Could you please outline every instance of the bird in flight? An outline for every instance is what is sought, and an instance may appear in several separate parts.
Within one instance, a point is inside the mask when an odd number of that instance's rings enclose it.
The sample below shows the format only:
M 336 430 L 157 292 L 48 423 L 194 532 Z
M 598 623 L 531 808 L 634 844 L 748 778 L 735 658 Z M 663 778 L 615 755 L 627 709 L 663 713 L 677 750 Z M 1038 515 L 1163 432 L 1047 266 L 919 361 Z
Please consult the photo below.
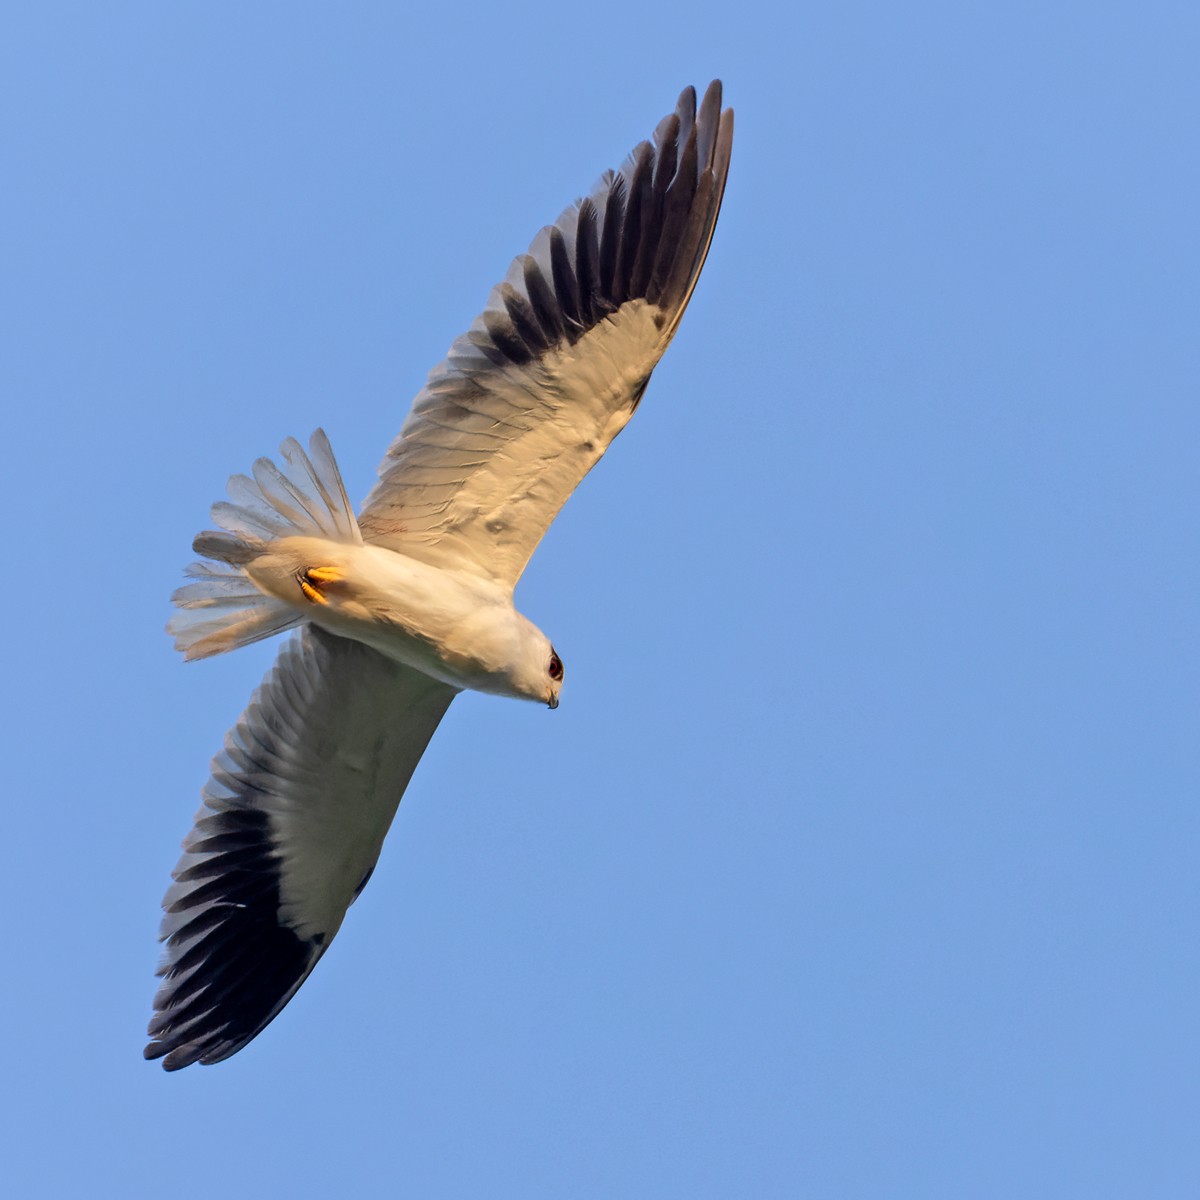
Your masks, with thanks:
M 692 87 L 625 162 L 541 232 L 492 291 L 484 310 L 431 374 L 380 467 L 377 482 L 356 517 L 325 433 L 314 432 L 307 451 L 292 438 L 281 445 L 282 466 L 261 457 L 211 511 L 218 529 L 201 533 L 168 629 L 186 659 L 204 658 L 295 628 L 219 752 L 163 905 L 161 978 L 145 1054 L 170 1070 L 222 1061 L 244 1047 L 282 1010 L 324 954 L 375 867 L 385 835 L 420 757 L 452 700 L 463 688 L 558 705 L 565 669 L 549 638 L 513 607 L 513 587 L 556 513 L 633 415 L 691 297 L 713 236 L 730 162 L 734 113 L 721 110 L 721 84 L 714 80 L 699 105 Z

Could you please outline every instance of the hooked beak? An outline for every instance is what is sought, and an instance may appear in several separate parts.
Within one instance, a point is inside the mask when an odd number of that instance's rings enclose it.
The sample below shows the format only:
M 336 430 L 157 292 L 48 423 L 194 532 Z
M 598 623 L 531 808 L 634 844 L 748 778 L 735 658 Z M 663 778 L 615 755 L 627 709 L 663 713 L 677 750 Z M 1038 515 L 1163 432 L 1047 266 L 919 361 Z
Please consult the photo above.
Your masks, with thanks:
M 559 705 L 559 700 L 558 696 L 552 693 L 548 700 L 548 709 L 555 710 Z

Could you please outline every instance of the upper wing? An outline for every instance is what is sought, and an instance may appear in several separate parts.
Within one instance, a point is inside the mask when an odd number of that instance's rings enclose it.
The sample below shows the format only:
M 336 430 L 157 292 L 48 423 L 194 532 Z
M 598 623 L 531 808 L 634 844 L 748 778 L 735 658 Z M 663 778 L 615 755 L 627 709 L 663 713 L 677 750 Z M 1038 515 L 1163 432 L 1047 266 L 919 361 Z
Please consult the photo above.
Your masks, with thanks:
M 553 226 L 544 229 L 490 295 L 486 308 L 434 370 L 380 468 L 380 477 L 358 518 L 365 539 L 444 567 L 460 568 L 513 585 L 560 507 L 628 421 L 681 318 L 707 254 L 725 187 L 733 132 L 733 111 L 720 112 L 721 85 L 711 83 L 697 112 L 695 91 L 689 87 L 655 131 L 654 144 L 641 143 L 618 173 L 606 172 L 590 196 L 568 208 Z
M 391 661 L 356 641 L 337 638 L 307 624 L 284 648 L 214 761 L 201 806 L 166 897 L 161 935 L 167 946 L 146 1058 L 164 1057 L 165 1069 L 220 1061 L 243 1047 L 277 1015 L 320 959 L 372 870 L 402 794 L 428 742 L 456 692 L 452 688 Z

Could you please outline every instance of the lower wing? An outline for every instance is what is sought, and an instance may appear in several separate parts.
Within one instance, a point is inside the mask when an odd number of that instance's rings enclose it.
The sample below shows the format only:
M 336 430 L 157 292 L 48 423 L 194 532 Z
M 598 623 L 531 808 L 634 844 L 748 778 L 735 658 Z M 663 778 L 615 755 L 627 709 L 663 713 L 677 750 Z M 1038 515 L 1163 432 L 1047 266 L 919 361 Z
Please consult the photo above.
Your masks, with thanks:
M 162 1058 L 166 1070 L 221 1061 L 245 1046 L 284 1008 L 324 953 L 372 871 L 399 802 L 424 749 L 456 693 L 454 689 L 389 660 L 361 644 L 306 626 L 286 645 L 214 761 L 201 806 L 165 899 L 161 935 L 166 947 L 146 1058 Z

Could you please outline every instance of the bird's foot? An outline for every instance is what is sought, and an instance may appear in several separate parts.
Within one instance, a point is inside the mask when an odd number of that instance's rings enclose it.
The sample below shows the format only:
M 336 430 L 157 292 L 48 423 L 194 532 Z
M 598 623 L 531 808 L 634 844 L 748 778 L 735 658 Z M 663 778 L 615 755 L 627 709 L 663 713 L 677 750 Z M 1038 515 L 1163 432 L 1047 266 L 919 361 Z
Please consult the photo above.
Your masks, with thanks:
M 329 566 L 307 568 L 296 577 L 302 593 L 308 601 L 315 604 L 328 605 L 329 601 L 325 593 L 326 586 L 344 579 L 344 573 L 340 568 Z

